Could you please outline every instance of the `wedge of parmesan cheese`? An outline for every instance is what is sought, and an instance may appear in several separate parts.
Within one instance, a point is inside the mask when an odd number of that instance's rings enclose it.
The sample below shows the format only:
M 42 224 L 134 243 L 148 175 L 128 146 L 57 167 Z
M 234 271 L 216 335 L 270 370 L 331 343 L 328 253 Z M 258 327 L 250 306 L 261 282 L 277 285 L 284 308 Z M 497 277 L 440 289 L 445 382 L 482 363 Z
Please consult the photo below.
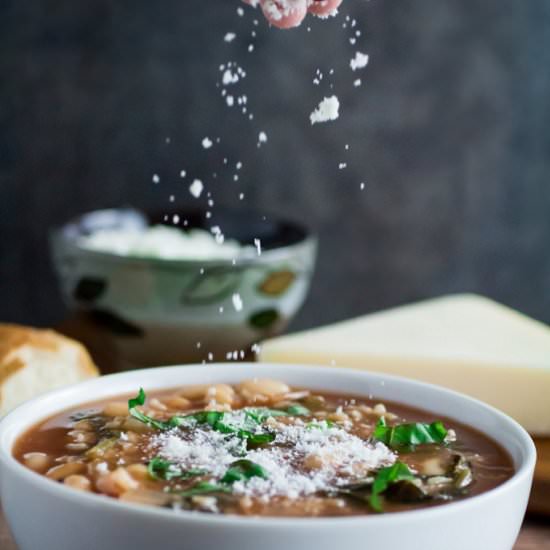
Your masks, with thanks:
M 71 384 L 100 375 L 85 348 L 75 341 L 49 330 L 40 330 L 9 324 L 0 324 L 0 417 L 22 403 L 52 389 Z
M 260 360 L 264 362 L 279 362 L 334 365 L 400 375 L 444 386 L 470 395 L 497 407 L 517 420 L 530 432 L 537 435 L 550 435 L 550 327 L 490 300 L 476 295 L 454 295 L 373 314 L 329 326 L 266 341 L 261 347 Z

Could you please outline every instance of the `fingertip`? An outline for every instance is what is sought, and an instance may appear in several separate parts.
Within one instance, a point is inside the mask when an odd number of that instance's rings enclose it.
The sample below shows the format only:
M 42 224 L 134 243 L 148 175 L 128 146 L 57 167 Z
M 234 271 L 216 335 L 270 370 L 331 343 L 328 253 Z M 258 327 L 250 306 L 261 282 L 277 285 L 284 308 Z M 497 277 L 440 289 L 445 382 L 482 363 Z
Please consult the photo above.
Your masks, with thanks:
M 309 7 L 308 10 L 311 14 L 319 16 L 325 16 L 330 15 L 335 12 L 342 2 L 342 0 L 314 0 Z
M 278 0 L 262 0 L 260 4 L 263 12 L 267 20 L 273 25 L 282 29 L 286 29 L 298 26 L 303 20 L 307 13 L 307 5 L 306 0 L 295 0 L 290 4 L 284 4 Z

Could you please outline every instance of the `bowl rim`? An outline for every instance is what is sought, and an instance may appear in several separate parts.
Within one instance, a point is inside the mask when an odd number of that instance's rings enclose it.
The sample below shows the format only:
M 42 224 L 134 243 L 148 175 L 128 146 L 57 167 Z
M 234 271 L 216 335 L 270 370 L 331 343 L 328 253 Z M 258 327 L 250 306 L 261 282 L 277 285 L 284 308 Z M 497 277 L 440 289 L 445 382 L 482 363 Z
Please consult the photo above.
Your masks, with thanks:
M 301 365 L 269 363 L 212 363 L 149 368 L 107 375 L 64 387 L 44 394 L 19 406 L 0 420 L 0 494 L 2 489 L 2 479 L 7 472 L 15 475 L 49 493 L 52 498 L 64 498 L 77 505 L 82 504 L 94 509 L 100 506 L 117 513 L 134 514 L 138 517 L 156 518 L 160 521 L 181 522 L 185 520 L 207 525 L 232 526 L 242 527 L 253 522 L 255 526 L 284 527 L 295 529 L 350 527 L 364 522 L 382 526 L 387 524 L 416 518 L 433 519 L 474 506 L 490 502 L 532 478 L 536 460 L 536 448 L 530 436 L 521 425 L 501 411 L 476 399 L 443 387 L 398 376 L 347 368 L 336 368 L 314 365 Z M 123 502 L 116 499 L 92 493 L 81 492 L 52 481 L 19 463 L 12 455 L 13 445 L 20 435 L 38 422 L 72 406 L 59 404 L 56 410 L 31 422 L 24 422 L 15 435 L 9 435 L 9 426 L 22 415 L 40 406 L 43 402 L 56 401 L 63 402 L 64 395 L 70 395 L 75 390 L 82 392 L 90 386 L 96 391 L 113 381 L 132 377 L 137 375 L 161 377 L 177 370 L 202 369 L 236 371 L 235 367 L 245 370 L 252 368 L 262 369 L 268 377 L 270 369 L 293 372 L 305 371 L 313 376 L 315 372 L 332 373 L 337 376 L 356 376 L 369 379 L 373 382 L 394 382 L 414 388 L 421 388 L 464 401 L 467 405 L 479 408 L 508 424 L 508 427 L 519 442 L 523 457 L 512 477 L 496 487 L 480 494 L 440 506 L 382 514 L 334 517 L 292 517 L 246 516 L 202 513 L 190 511 L 177 511 Z M 154 389 L 173 387 L 168 382 Z M 480 429 L 482 434 L 498 442 L 498 440 Z M 112 397 L 122 394 L 120 389 L 112 392 Z M 8 449 L 5 441 L 12 437 L 12 444 Z M 82 402 L 90 402 L 97 398 L 92 396 Z M 219 379 L 223 380 L 223 373 Z
M 278 222 L 284 223 L 298 227 L 304 234 L 303 238 L 296 242 L 272 248 L 262 250 L 261 254 L 249 255 L 245 254 L 237 255 L 235 265 L 232 259 L 224 259 L 214 258 L 210 259 L 174 258 L 160 258 L 152 256 L 140 256 L 124 255 L 113 252 L 90 249 L 80 245 L 74 237 L 67 235 L 67 230 L 88 215 L 105 212 L 119 212 L 133 210 L 139 213 L 144 213 L 139 208 L 99 208 L 82 213 L 65 223 L 50 230 L 49 235 L 50 245 L 55 249 L 60 242 L 71 252 L 114 263 L 127 262 L 134 267 L 147 266 L 152 265 L 158 268 L 168 268 L 195 267 L 199 264 L 206 269 L 221 268 L 242 269 L 286 260 L 302 248 L 313 247 L 314 251 L 318 248 L 318 235 L 304 224 L 284 218 L 271 216 Z M 244 214 L 248 213 L 226 208 L 227 211 Z

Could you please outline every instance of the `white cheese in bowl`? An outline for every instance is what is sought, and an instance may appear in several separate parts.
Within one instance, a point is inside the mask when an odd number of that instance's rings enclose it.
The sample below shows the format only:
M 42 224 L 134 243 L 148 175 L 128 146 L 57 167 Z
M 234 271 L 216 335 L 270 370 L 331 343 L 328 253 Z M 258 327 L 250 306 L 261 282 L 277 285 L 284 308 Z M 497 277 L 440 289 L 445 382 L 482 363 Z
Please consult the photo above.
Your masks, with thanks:
M 213 234 L 201 229 L 194 229 L 186 231 L 173 227 L 158 225 L 143 230 L 135 228 L 126 228 L 98 230 L 87 236 L 79 237 L 78 244 L 85 249 L 131 257 L 167 259 L 168 260 L 192 260 L 233 259 L 239 256 L 250 247 L 245 247 L 235 240 L 221 239 L 218 232 Z

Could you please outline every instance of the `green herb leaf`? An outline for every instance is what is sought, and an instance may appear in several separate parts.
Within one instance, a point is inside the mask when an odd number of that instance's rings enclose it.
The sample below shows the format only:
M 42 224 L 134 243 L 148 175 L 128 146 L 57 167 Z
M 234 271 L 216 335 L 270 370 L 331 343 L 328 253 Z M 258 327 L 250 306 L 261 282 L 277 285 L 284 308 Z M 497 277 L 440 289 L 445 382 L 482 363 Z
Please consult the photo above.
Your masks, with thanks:
M 144 405 L 146 400 L 146 395 L 143 389 L 144 388 L 140 388 L 138 394 L 135 398 L 133 398 L 128 401 L 128 405 L 129 409 L 135 408 L 135 407 Z
M 372 486 L 372 491 L 369 500 L 371 507 L 377 512 L 382 512 L 383 510 L 380 498 L 380 494 L 384 493 L 388 488 L 391 485 L 400 481 L 416 479 L 415 477 L 406 464 L 401 462 L 397 462 L 389 467 L 383 468 L 378 471 Z
M 173 416 L 166 422 L 167 426 L 171 428 L 184 427 L 191 427 L 193 423 L 192 419 L 186 416 Z
M 183 470 L 176 465 L 160 457 L 154 457 L 149 463 L 147 468 L 149 475 L 154 479 L 158 480 L 160 479 L 168 481 L 175 479 L 188 479 L 197 476 L 206 474 L 206 471 L 197 469 Z
M 311 429 L 322 429 L 331 428 L 335 426 L 335 424 L 333 421 L 326 419 L 322 420 L 317 420 L 310 422 L 306 425 L 306 429 L 310 430 Z
M 424 423 L 399 424 L 391 427 L 387 425 L 383 416 L 377 423 L 373 437 L 393 448 L 407 446 L 413 447 L 419 445 L 426 444 L 443 443 L 447 434 L 447 430 L 441 421 L 437 421 L 430 424 Z
M 146 395 L 141 387 L 138 395 L 128 401 L 129 415 L 149 426 L 161 430 L 166 430 L 183 426 L 190 427 L 195 423 L 209 425 L 212 429 L 221 433 L 234 434 L 238 437 L 245 439 L 252 445 L 260 445 L 275 440 L 275 435 L 271 433 L 256 433 L 257 426 L 266 419 L 272 416 L 280 416 L 287 415 L 287 412 L 268 409 L 255 409 L 245 410 L 246 421 L 237 425 L 231 424 L 231 415 L 217 411 L 201 411 L 185 416 L 174 416 L 166 421 L 156 420 L 142 413 L 136 407 L 145 405 Z
M 103 457 L 104 453 L 109 449 L 113 447 L 119 441 L 118 437 L 112 437 L 110 438 L 105 438 L 101 440 L 94 446 L 87 451 L 86 452 L 86 456 L 92 459 L 97 459 Z
M 257 408 L 253 409 L 245 409 L 244 411 L 246 416 L 258 424 L 265 422 L 269 418 L 273 417 L 288 416 L 287 412 L 275 409 L 263 408 Z
M 254 477 L 259 477 L 263 479 L 268 479 L 268 472 L 260 465 L 249 460 L 243 459 L 232 463 L 220 481 L 223 483 L 231 484 L 237 481 L 245 481 Z
M 212 493 L 229 493 L 232 491 L 229 487 L 219 484 L 212 483 L 208 482 L 199 482 L 186 491 L 179 492 L 178 494 L 183 497 L 189 497 L 207 494 Z
M 133 417 L 145 424 L 151 427 L 161 430 L 165 430 L 171 427 L 169 423 L 156 420 L 144 414 L 135 407 L 145 405 L 146 395 L 143 389 L 144 388 L 140 388 L 138 395 L 128 401 L 129 414 Z
M 287 412 L 289 415 L 296 416 L 307 416 L 311 414 L 310 410 L 306 407 L 302 405 L 298 404 L 294 404 L 287 408 Z
M 246 440 L 253 445 L 258 445 L 273 441 L 276 435 L 268 432 L 264 433 L 256 433 L 258 422 L 247 414 L 247 418 L 251 419 L 249 424 L 245 422 L 244 427 L 231 424 L 231 416 L 223 412 L 209 411 L 201 411 L 183 418 L 190 418 L 201 424 L 209 424 L 215 430 L 222 433 L 230 434 L 234 434 L 239 437 Z M 261 416 L 258 412 L 258 418 Z M 261 410 L 259 408 L 256 412 Z
M 247 439 L 248 443 L 254 446 L 256 446 L 271 442 L 275 440 L 275 434 L 271 433 L 257 433 L 243 432 L 238 435 Z

